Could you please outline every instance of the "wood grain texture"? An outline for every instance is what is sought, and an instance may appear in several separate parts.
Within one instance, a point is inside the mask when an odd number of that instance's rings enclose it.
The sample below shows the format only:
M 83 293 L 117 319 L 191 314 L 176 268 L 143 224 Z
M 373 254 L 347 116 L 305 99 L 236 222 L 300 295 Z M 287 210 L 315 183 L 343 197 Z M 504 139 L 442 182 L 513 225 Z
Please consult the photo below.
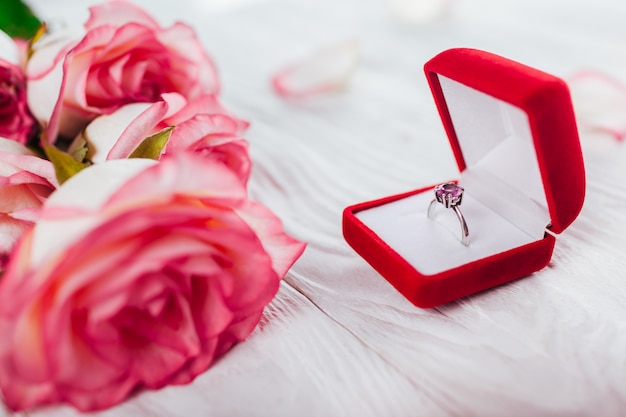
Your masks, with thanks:
M 551 265 L 530 277 L 429 311 L 413 307 L 347 246 L 341 235 L 341 211 L 348 205 L 409 190 L 455 177 L 457 171 L 422 72 L 422 64 L 444 48 L 464 46 L 488 50 L 565 77 L 580 69 L 596 67 L 626 81 L 625 4 L 614 1 L 458 0 L 447 19 L 420 26 L 403 25 L 389 17 L 384 0 L 285 0 L 265 1 L 220 14 L 201 11 L 200 1 L 144 4 L 163 21 L 182 18 L 194 26 L 220 68 L 225 102 L 253 124 L 248 136 L 254 161 L 251 195 L 280 214 L 289 233 L 310 243 L 304 255 L 288 275 L 276 300 L 267 308 L 261 328 L 191 385 L 143 393 L 101 416 L 263 416 L 426 416 L 449 415 L 476 416 L 622 416 L 626 407 L 626 179 L 626 145 L 582 132 L 588 183 L 586 204 L 578 220 L 559 237 Z M 362 44 L 362 61 L 346 92 L 302 102 L 285 102 L 272 93 L 269 80 L 282 66 L 317 49 L 348 39 L 356 39 Z M 30 413 L 39 416 L 68 416 L 77 414 L 65 406 Z

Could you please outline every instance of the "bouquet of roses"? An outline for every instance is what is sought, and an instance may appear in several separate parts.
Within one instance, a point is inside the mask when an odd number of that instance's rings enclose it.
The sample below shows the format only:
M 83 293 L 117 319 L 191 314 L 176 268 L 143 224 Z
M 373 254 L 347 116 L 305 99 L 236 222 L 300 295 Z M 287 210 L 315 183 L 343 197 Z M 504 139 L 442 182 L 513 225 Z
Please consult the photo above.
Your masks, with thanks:
M 284 233 L 280 220 L 264 206 L 247 199 L 246 184 L 251 170 L 247 142 L 241 137 L 249 124 L 227 111 L 218 101 L 219 81 L 213 64 L 190 27 L 180 23 L 164 29 L 144 11 L 125 1 L 114 1 L 90 9 L 90 17 L 82 29 L 42 30 L 29 42 L 17 41 L 0 32 L 0 247 L 2 270 L 0 281 L 0 387 L 7 406 L 18 409 L 65 401 L 82 410 L 102 409 L 118 403 L 135 390 L 189 382 L 236 343 L 244 339 L 258 323 L 263 309 L 277 292 L 279 282 L 305 246 Z

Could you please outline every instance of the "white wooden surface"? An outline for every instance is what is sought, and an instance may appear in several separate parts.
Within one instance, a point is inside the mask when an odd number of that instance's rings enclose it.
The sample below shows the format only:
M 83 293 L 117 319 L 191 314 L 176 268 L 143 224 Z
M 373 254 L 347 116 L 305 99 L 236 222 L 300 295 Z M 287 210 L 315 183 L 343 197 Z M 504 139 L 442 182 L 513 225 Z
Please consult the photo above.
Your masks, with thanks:
M 438 52 L 449 47 L 466 46 L 488 50 L 565 77 L 581 69 L 596 68 L 626 81 L 626 3 L 619 0 L 492 0 L 456 0 L 447 18 L 421 25 L 405 24 L 389 16 L 386 0 L 266 0 L 231 3 L 191 0 L 139 2 L 164 23 L 182 19 L 193 25 L 220 68 L 225 103 L 253 123 L 248 135 L 255 164 L 250 193 L 281 215 L 288 231 L 310 245 L 286 278 L 275 301 L 267 308 L 261 327 L 192 384 L 139 394 L 123 404 L 98 415 L 109 416 L 504 416 L 625 416 L 626 410 L 626 144 L 583 132 L 588 182 L 586 205 L 578 220 L 559 237 L 551 265 L 530 277 L 435 309 L 422 310 L 412 306 L 345 244 L 341 234 L 341 210 L 348 205 L 456 177 L 456 169 L 422 72 L 423 63 Z M 350 38 L 361 42 L 362 60 L 346 92 L 299 103 L 284 102 L 272 93 L 268 80 L 281 66 L 314 50 Z M 43 16 L 81 18 L 84 2 L 39 0 L 32 2 Z M 75 416 L 77 412 L 62 405 L 19 415 L 46 416 Z

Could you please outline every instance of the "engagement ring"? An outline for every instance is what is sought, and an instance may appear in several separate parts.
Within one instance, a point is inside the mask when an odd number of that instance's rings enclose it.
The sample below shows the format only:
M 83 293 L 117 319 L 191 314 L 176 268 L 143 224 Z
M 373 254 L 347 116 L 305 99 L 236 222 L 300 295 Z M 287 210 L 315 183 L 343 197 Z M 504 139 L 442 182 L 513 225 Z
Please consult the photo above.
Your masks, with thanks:
M 469 231 L 465 220 L 459 207 L 461 205 L 464 189 L 456 184 L 451 182 L 438 185 L 434 188 L 435 197 L 431 202 L 428 208 L 427 215 L 429 219 L 434 220 L 437 203 L 441 204 L 446 208 L 451 208 L 455 213 L 460 223 L 461 229 L 461 243 L 467 247 L 469 244 Z

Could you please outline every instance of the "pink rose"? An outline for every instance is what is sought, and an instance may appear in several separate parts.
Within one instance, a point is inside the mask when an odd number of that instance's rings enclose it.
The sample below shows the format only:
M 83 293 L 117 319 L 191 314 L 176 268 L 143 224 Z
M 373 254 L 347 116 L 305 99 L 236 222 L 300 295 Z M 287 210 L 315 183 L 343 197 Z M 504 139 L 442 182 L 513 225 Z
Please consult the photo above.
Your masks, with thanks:
M 35 131 L 35 121 L 28 108 L 26 99 L 25 78 L 20 63 L 21 58 L 18 46 L 8 35 L 0 31 L 0 137 L 8 138 L 24 144 L 32 137 Z
M 191 154 L 181 153 L 158 162 L 148 159 L 124 159 L 95 164 L 72 177 L 49 198 L 35 227 L 21 241 L 0 284 L 0 385 L 7 405 L 16 410 L 56 402 L 67 402 L 84 411 L 114 406 L 136 388 L 154 388 L 189 382 L 234 345 L 248 336 L 260 319 L 263 308 L 275 295 L 281 278 L 303 250 L 303 245 L 285 234 L 279 221 L 268 209 L 247 199 L 244 185 L 225 165 Z
M 67 31 L 51 34 L 35 44 L 35 52 L 29 61 L 27 72 L 29 83 L 28 97 L 32 110 L 38 119 L 48 124 L 47 135 L 50 141 L 54 141 L 57 135 L 73 137 L 92 119 L 98 115 L 111 113 L 125 104 L 137 102 L 150 102 L 158 100 L 162 93 L 177 92 L 190 100 L 208 93 L 216 93 L 219 89 L 217 75 L 212 61 L 202 48 L 192 28 L 180 22 L 165 30 L 140 8 L 124 1 L 113 1 L 90 9 L 91 15 L 85 26 L 86 34 L 78 34 Z
M 40 208 L 47 197 L 55 188 L 57 184 L 54 169 L 49 161 L 39 158 L 22 145 L 9 139 L 0 138 L 0 270 L 2 269 L 12 248 L 25 231 L 32 227 L 36 219 Z
M 118 159 L 127 158 L 144 139 L 170 126 L 175 126 L 168 142 L 163 151 L 163 155 L 189 151 L 221 161 L 235 172 L 244 183 L 248 180 L 251 164 L 248 152 L 248 142 L 239 136 L 248 128 L 248 123 L 231 115 L 220 103 L 215 95 L 205 95 L 188 102 L 182 95 L 175 93 L 162 94 L 161 100 L 154 103 L 137 103 L 124 106 L 111 114 L 98 117 L 88 125 L 79 139 L 85 139 L 89 145 L 88 158 L 96 164 L 108 159 Z

